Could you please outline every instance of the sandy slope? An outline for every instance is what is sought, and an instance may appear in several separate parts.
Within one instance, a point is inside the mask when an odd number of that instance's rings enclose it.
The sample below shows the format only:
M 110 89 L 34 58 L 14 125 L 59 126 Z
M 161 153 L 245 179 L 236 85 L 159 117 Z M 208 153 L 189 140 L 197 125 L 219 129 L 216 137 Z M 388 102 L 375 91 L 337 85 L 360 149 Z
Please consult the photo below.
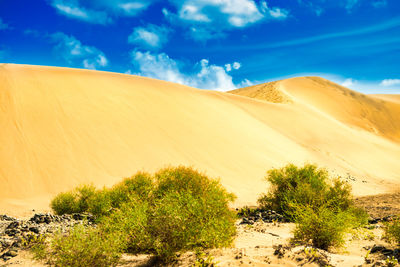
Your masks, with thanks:
M 374 95 L 370 95 L 373 97 L 381 99 L 387 101 L 396 103 L 400 104 L 400 95 L 398 94 L 376 94 Z
M 153 171 L 168 164 L 188 164 L 205 171 L 212 176 L 220 177 L 223 184 L 238 196 L 237 205 L 254 204 L 259 194 L 265 190 L 264 176 L 266 169 L 282 166 L 289 162 L 300 164 L 304 162 L 315 162 L 334 170 L 336 174 L 351 175 L 355 177 L 352 181 L 356 194 L 363 195 L 390 191 L 400 185 L 400 145 L 399 141 L 400 105 L 369 97 L 341 88 L 325 80 L 310 78 L 291 79 L 274 84 L 273 88 L 290 101 L 275 103 L 227 93 L 200 90 L 167 82 L 134 76 L 76 69 L 2 64 L 0 68 L 0 212 L 20 212 L 35 207 L 44 208 L 53 195 L 82 183 L 94 182 L 97 186 L 110 185 L 140 170 Z

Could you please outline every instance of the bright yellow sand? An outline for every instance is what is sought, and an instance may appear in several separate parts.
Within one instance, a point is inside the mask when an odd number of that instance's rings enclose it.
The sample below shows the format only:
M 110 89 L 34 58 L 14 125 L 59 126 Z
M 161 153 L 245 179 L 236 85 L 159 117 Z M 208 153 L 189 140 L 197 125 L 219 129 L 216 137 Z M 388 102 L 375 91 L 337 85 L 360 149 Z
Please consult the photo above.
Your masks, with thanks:
M 387 192 L 400 187 L 400 104 L 356 93 L 319 78 L 297 78 L 281 81 L 267 87 L 276 90 L 271 94 L 264 94 L 288 100 L 275 103 L 227 93 L 196 89 L 176 84 L 142 77 L 104 72 L 63 68 L 2 64 L 0 70 L 0 213 L 22 211 L 32 208 L 46 208 L 49 201 L 56 193 L 70 189 L 79 184 L 93 182 L 96 186 L 111 185 L 140 170 L 153 171 L 169 164 L 175 165 L 180 164 L 191 165 L 214 177 L 220 177 L 223 185 L 238 196 L 236 205 L 254 204 L 260 193 L 267 189 L 263 180 L 266 170 L 290 163 L 301 164 L 305 162 L 316 163 L 345 176 L 349 173 L 357 179 L 352 183 L 355 194 L 363 195 Z

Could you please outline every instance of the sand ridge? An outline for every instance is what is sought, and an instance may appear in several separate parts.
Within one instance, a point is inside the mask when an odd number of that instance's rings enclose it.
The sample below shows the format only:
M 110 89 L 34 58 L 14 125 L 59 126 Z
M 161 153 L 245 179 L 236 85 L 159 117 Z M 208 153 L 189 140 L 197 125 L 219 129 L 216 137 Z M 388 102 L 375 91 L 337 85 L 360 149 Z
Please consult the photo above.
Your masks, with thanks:
M 359 94 L 354 100 L 352 95 L 335 94 L 335 86 L 330 83 L 322 84 L 306 78 L 294 79 L 278 82 L 291 101 L 286 103 L 275 103 L 228 93 L 202 90 L 167 82 L 136 76 L 96 71 L 37 66 L 2 64 L 0 68 L 0 158 L 2 164 L 0 170 L 0 210 L 4 213 L 21 212 L 33 208 L 46 208 L 50 200 L 55 194 L 83 183 L 93 183 L 98 186 L 111 185 L 140 170 L 154 171 L 166 165 L 189 164 L 214 177 L 220 177 L 222 184 L 238 196 L 236 205 L 254 205 L 258 195 L 267 189 L 263 177 L 268 169 L 294 163 L 314 162 L 350 179 L 357 195 L 389 192 L 400 185 L 400 157 L 398 105 Z M 334 102 L 346 103 L 351 108 L 335 107 Z M 327 98 L 319 90 L 332 92 Z M 325 107 L 321 101 L 328 101 Z M 382 113 L 374 114 L 381 108 Z M 366 115 L 358 118 L 363 111 Z M 371 131 L 372 126 L 378 131 Z

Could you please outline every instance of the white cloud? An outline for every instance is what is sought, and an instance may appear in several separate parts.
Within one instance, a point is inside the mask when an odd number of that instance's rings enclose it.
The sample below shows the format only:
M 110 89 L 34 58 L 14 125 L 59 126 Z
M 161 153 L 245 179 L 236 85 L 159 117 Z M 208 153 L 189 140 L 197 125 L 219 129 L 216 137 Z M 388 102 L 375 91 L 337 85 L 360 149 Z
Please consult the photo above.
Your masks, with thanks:
M 65 35 L 67 34 L 60 32 L 51 35 L 52 41 L 56 44 L 54 48 L 55 53 L 59 56 L 63 58 L 67 63 L 72 64 L 79 64 L 85 68 L 92 69 L 97 69 L 108 65 L 108 61 L 106 57 L 103 52 L 94 47 L 90 46 L 84 45 L 78 40 L 73 36 Z
M 112 22 L 112 19 L 108 16 L 106 12 L 102 11 L 98 11 L 90 9 L 85 8 L 79 5 L 78 1 L 64 0 L 53 0 L 51 4 L 59 13 L 68 17 L 88 22 L 96 24 L 107 24 Z
M 5 30 L 10 28 L 10 26 L 3 21 L 1 17 L 0 20 L 0 30 Z
M 138 51 L 137 50 L 132 52 L 132 61 L 138 70 L 138 74 L 144 76 L 168 81 L 182 84 L 202 89 L 218 90 L 225 91 L 234 89 L 238 87 L 233 83 L 232 78 L 226 71 L 226 63 L 225 67 L 211 64 L 210 65 L 208 59 L 203 59 L 198 62 L 193 69 L 189 69 L 188 71 L 184 71 L 185 65 L 171 58 L 166 53 L 153 54 L 148 51 L 144 52 Z
M 233 62 L 231 65 L 230 63 L 223 65 L 225 66 L 225 70 L 228 72 L 232 71 L 232 69 L 237 70 L 241 67 L 241 64 L 238 62 Z
M 145 47 L 148 48 L 159 48 L 163 46 L 167 41 L 168 39 L 169 29 L 165 27 L 161 27 L 156 25 L 150 24 L 146 26 L 148 27 L 136 27 L 128 38 L 128 42 L 134 44 L 140 45 Z
M 398 85 L 400 85 L 400 79 L 384 79 L 380 84 L 381 86 L 388 87 Z
M 149 6 L 150 2 L 149 1 L 147 2 L 129 2 L 117 3 L 117 8 L 121 9 L 125 15 L 134 16 L 138 14 L 140 12 L 144 10 Z
M 233 65 L 232 65 L 235 70 L 237 70 L 241 67 L 241 63 L 237 62 L 234 62 Z
M 268 3 L 264 1 L 260 4 L 262 5 L 262 9 L 264 13 L 269 14 L 269 16 L 275 19 L 285 19 L 288 17 L 289 11 L 285 9 L 282 9 L 277 7 L 269 8 L 267 4 Z
M 233 28 L 242 28 L 261 21 L 265 19 L 285 19 L 288 15 L 289 11 L 275 7 L 270 9 L 264 0 L 259 5 L 253 0 L 170 0 L 177 10 L 176 14 L 164 8 L 163 13 L 167 19 L 174 24 L 180 25 L 190 29 L 189 35 L 196 40 L 206 40 L 214 38 L 219 38 L 224 36 L 223 32 L 227 31 Z
M 247 79 L 244 79 L 239 85 L 238 87 L 240 88 L 247 87 L 254 85 L 252 82 Z
M 345 87 L 349 87 L 348 88 L 354 85 L 356 82 L 355 80 L 351 78 L 347 78 L 341 85 Z
M 50 3 L 59 13 L 68 17 L 84 21 L 95 24 L 108 24 L 113 22 L 113 17 L 124 16 L 134 16 L 146 9 L 156 0 L 112 0 L 114 1 L 106 0 L 48 0 Z

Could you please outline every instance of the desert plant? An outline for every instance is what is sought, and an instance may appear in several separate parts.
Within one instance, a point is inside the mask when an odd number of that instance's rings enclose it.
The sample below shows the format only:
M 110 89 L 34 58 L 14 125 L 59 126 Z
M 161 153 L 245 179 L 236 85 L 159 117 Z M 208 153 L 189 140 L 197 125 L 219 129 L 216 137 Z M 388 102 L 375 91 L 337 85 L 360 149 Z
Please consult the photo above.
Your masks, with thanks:
M 70 214 L 78 212 L 78 208 L 75 194 L 71 191 L 69 192 L 64 192 L 60 193 L 51 201 L 50 206 L 51 208 L 57 215 Z
M 268 193 L 261 196 L 258 201 L 262 209 L 274 209 L 296 223 L 296 227 L 294 231 L 294 240 L 298 242 L 306 243 L 311 240 L 313 245 L 318 248 L 327 249 L 332 246 L 341 246 L 344 242 L 344 235 L 353 229 L 366 224 L 368 217 L 367 213 L 354 205 L 351 189 L 350 185 L 338 178 L 331 180 L 328 175 L 328 172 L 324 169 L 320 169 L 315 165 L 307 164 L 302 167 L 298 167 L 292 164 L 290 164 L 280 169 L 273 169 L 269 171 L 266 179 L 270 184 L 270 188 Z
M 137 200 L 143 200 L 145 201 L 149 199 L 152 191 L 154 187 L 153 178 L 149 173 L 143 172 L 139 172 L 134 175 L 128 178 L 126 178 L 121 182 L 114 186 L 107 192 L 111 201 L 112 208 L 118 208 L 124 203 L 129 201 L 133 195 Z
M 345 242 L 344 238 L 346 233 L 350 232 L 351 229 L 353 218 L 352 214 L 348 212 L 342 211 L 337 212 L 326 206 L 322 206 L 317 209 L 310 207 L 299 207 L 296 211 L 295 217 L 296 225 L 294 232 L 294 236 L 293 240 L 302 243 L 307 243 L 311 241 L 312 245 L 315 247 L 323 249 L 327 249 L 333 246 L 339 247 Z
M 266 178 L 270 185 L 268 193 L 261 196 L 258 200 L 260 206 L 264 209 L 272 209 L 284 215 L 289 219 L 294 219 L 293 215 L 299 213 L 295 210 L 300 207 L 308 207 L 317 209 L 323 206 L 328 208 L 336 212 L 343 211 L 352 211 L 355 217 L 360 218 L 360 222 L 365 222 L 367 218 L 366 212 L 354 206 L 353 199 L 351 192 L 351 187 L 347 182 L 342 181 L 338 178 L 330 180 L 328 173 L 325 169 L 319 169 L 316 165 L 306 164 L 302 167 L 298 167 L 292 164 L 290 164 L 282 168 L 268 171 Z
M 227 192 L 221 185 L 218 180 L 211 179 L 206 175 L 190 167 L 179 166 L 165 168 L 152 175 L 140 172 L 109 189 L 98 190 L 90 186 L 82 186 L 70 192 L 59 194 L 52 202 L 52 208 L 58 214 L 89 211 L 100 217 L 97 234 L 88 232 L 89 237 L 82 237 L 81 242 L 90 244 L 99 234 L 103 234 L 107 237 L 111 235 L 119 245 L 120 250 L 136 253 L 143 252 L 154 254 L 164 261 L 172 260 L 176 252 L 197 248 L 209 248 L 227 246 L 232 243 L 235 233 L 235 213 L 229 209 L 229 203 L 235 199 L 234 195 Z M 70 239 L 77 238 L 82 231 L 78 229 L 69 236 Z M 60 243 L 56 243 L 59 249 L 63 249 Z M 82 253 L 78 251 L 74 253 Z
M 72 228 L 68 234 L 59 233 L 54 236 L 49 245 L 47 259 L 50 264 L 57 266 L 116 266 L 121 255 L 119 239 L 112 236 L 107 236 L 97 229 L 83 226 L 79 224 Z
M 46 243 L 47 235 L 41 235 L 43 234 L 38 235 L 31 233 L 29 233 L 21 238 L 21 243 L 23 248 L 31 250 L 32 253 L 35 260 L 36 259 L 41 260 L 46 259 L 48 253 L 47 250 L 47 245 Z
M 385 227 L 384 229 L 385 233 L 385 237 L 390 241 L 394 243 L 399 246 L 400 246 L 400 217 L 398 217 L 389 222 L 385 223 Z
M 106 217 L 101 221 L 100 227 L 104 232 L 114 234 L 114 238 L 118 238 L 120 240 L 121 248 L 132 253 L 151 253 L 153 246 L 153 237 L 149 231 L 148 216 L 151 215 L 149 211 L 149 204 L 146 202 L 138 202 L 131 198 L 129 202 L 123 203 L 117 211 Z
M 192 168 L 184 167 L 170 167 L 161 170 L 154 175 L 154 180 L 146 179 L 148 181 L 154 181 L 152 186 L 146 183 L 142 195 L 134 194 L 114 213 L 103 221 L 103 226 L 106 232 L 119 231 L 121 239 L 125 245 L 126 250 L 136 253 L 141 252 L 153 253 L 163 261 L 167 261 L 173 258 L 176 252 L 200 247 L 207 248 L 227 246 L 232 243 L 235 232 L 235 214 L 227 207 L 234 197 L 226 191 L 217 180 L 213 180 Z
M 96 188 L 92 185 L 83 185 L 68 192 L 64 192 L 57 195 L 51 202 L 50 206 L 55 213 L 59 215 L 77 213 L 87 212 L 94 203 L 94 197 L 96 196 L 97 192 Z

